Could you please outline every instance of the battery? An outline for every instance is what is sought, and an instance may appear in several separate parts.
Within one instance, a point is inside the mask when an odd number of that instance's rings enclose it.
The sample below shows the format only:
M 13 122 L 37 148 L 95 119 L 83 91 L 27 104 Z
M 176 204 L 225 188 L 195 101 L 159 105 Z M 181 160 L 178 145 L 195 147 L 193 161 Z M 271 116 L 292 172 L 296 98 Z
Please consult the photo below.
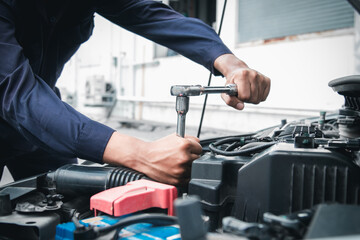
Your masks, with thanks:
M 179 225 L 164 226 L 156 227 L 149 223 L 139 223 L 137 224 L 131 225 L 123 229 L 119 234 L 119 239 L 126 240 L 181 240 Z
M 154 226 L 149 223 L 138 223 L 126 227 L 120 231 L 119 235 L 119 239 L 126 240 L 181 240 L 180 234 L 180 230 L 178 225 L 166 226 Z M 121 217 L 113 217 L 105 215 L 85 219 L 78 221 L 85 226 L 90 226 L 103 227 L 115 224 L 118 221 L 129 216 L 130 215 L 126 215 Z M 57 225 L 56 229 L 56 233 L 55 240 L 74 240 L 73 233 L 76 228 L 74 223 L 68 222 Z
M 121 219 L 124 217 L 122 217 L 116 218 L 105 215 L 103 216 L 99 216 L 81 220 L 79 221 L 82 225 L 87 226 L 92 226 L 103 227 L 115 224 L 117 222 Z M 74 239 L 73 234 L 76 228 L 75 224 L 72 222 L 68 222 L 66 223 L 58 224 L 56 228 L 56 232 L 55 239 L 58 240 L 72 240 Z

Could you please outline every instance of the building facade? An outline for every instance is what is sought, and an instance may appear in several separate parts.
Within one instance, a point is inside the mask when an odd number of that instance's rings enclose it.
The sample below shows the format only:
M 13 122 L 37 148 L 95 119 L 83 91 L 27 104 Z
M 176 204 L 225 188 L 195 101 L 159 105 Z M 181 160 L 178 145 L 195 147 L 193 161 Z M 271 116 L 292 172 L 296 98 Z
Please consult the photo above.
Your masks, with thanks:
M 240 132 L 254 131 L 277 124 L 283 119 L 291 120 L 313 116 L 319 116 L 320 111 L 335 112 L 343 103 L 343 99 L 327 86 L 328 82 L 336 78 L 360 73 L 360 51 L 359 16 L 347 1 L 331 0 L 305 1 L 287 0 L 228 0 L 226 7 L 221 36 L 226 45 L 241 59 L 251 67 L 268 76 L 273 80 L 268 100 L 258 105 L 247 104 L 243 111 L 234 110 L 225 105 L 218 94 L 209 96 L 203 126 Z M 105 116 L 111 111 L 111 116 L 120 119 L 148 120 L 176 124 L 175 98 L 170 95 L 170 86 L 178 84 L 184 85 L 191 84 L 207 85 L 209 72 L 203 67 L 179 55 L 172 51 L 119 28 L 100 16 L 96 16 L 94 33 L 90 40 L 81 47 L 78 52 L 68 63 L 58 83 L 60 89 L 72 96 L 72 104 L 81 111 L 94 117 Z M 200 18 L 217 31 L 220 23 L 224 0 L 207 1 L 201 0 L 164 1 L 186 16 Z M 190 109 L 187 116 L 187 125 L 198 126 L 204 96 L 190 98 Z M 220 77 L 213 77 L 211 85 L 223 85 L 226 80 Z M 113 100 L 110 96 L 115 96 L 116 104 L 112 107 Z M 97 98 L 99 94 L 106 98 Z

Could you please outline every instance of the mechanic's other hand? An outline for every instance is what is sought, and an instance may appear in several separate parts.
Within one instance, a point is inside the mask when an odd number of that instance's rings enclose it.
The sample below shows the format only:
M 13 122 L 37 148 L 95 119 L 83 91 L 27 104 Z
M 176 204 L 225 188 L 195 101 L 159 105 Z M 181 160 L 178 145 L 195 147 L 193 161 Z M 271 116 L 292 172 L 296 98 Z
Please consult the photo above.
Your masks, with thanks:
M 214 67 L 222 73 L 226 78 L 226 84 L 237 84 L 238 96 L 230 96 L 226 94 L 222 94 L 222 97 L 226 104 L 236 109 L 241 110 L 244 108 L 244 103 L 250 103 L 257 104 L 261 102 L 266 100 L 270 90 L 270 79 L 255 70 L 251 69 L 242 61 L 232 54 L 224 54 L 217 58 L 214 63 Z
M 152 142 L 148 142 L 147 153 L 148 161 L 144 162 L 143 172 L 151 178 L 162 182 L 174 185 L 181 185 L 185 184 L 190 180 L 191 168 L 192 162 L 199 157 L 202 152 L 202 148 L 197 137 L 185 136 L 185 138 L 181 138 L 175 134 L 173 134 Z
M 114 132 L 109 141 L 105 149 L 103 157 L 103 162 L 118 165 L 122 165 L 136 170 L 143 173 L 154 180 L 174 185 L 181 185 L 185 184 L 189 181 L 191 172 L 191 163 L 200 156 L 202 149 L 198 138 L 190 136 L 182 138 L 174 134 L 165 137 L 153 142 L 145 142 L 139 139 L 129 136 Z

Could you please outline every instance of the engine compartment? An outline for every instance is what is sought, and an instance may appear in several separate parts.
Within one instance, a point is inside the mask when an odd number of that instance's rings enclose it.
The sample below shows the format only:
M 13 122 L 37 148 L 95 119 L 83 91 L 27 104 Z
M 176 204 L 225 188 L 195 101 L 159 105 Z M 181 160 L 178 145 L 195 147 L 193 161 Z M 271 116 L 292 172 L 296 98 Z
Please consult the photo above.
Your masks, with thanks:
M 345 98 L 345 103 L 336 115 L 322 112 L 316 117 L 290 122 L 282 120 L 280 124 L 255 133 L 202 140 L 203 153 L 201 157 L 193 162 L 190 182 L 187 187 L 177 189 L 177 198 L 186 200 L 188 196 L 197 196 L 192 212 L 196 212 L 198 202 L 202 212 L 197 214 L 201 222 L 205 218 L 206 229 L 204 237 L 208 239 L 295 239 L 348 234 L 360 234 L 359 230 L 354 227 L 344 232 L 344 227 L 340 224 L 331 227 L 331 219 L 322 217 L 330 213 L 339 215 L 346 213 L 348 218 L 357 221 L 360 201 L 360 169 L 359 164 L 360 136 L 360 76 L 351 76 L 331 81 L 328 85 Z M 96 215 L 90 208 L 90 199 L 94 194 L 142 179 L 150 180 L 144 175 L 129 169 L 109 166 L 89 165 L 66 165 L 55 171 L 6 185 L 0 188 L 0 239 L 79 239 L 110 239 L 95 235 L 84 238 L 66 238 L 59 235 L 59 225 L 73 222 L 72 232 L 85 228 L 78 223 Z M 164 213 L 164 209 L 155 204 L 153 208 L 141 209 L 135 214 L 149 214 L 152 221 L 162 221 L 174 226 L 175 220 L 163 219 L 155 214 Z M 181 212 L 179 216 L 176 233 L 180 232 L 185 240 L 184 231 L 191 229 L 193 223 L 183 223 L 185 219 L 195 218 L 188 212 L 180 219 Z M 327 235 L 319 235 L 316 218 L 328 223 Z M 112 219 L 113 223 L 121 221 Z M 143 196 L 140 201 L 145 201 Z
M 250 141 L 254 146 L 241 150 L 246 144 L 229 152 L 237 152 L 242 155 L 232 156 L 214 155 L 212 151 L 205 154 L 193 163 L 192 178 L 189 185 L 189 194 L 198 194 L 202 200 L 203 208 L 210 216 L 214 215 L 212 225 L 214 230 L 222 223 L 218 222 L 226 215 L 230 215 L 247 222 L 257 222 L 261 221 L 263 213 L 270 212 L 277 215 L 288 214 L 313 207 L 318 204 L 323 203 L 359 204 L 359 166 L 354 162 L 359 143 L 357 140 L 327 138 L 323 132 L 329 131 L 332 136 L 335 127 L 329 123 L 335 122 L 333 118 L 329 118 L 325 123 L 324 131 L 318 129 L 318 121 L 312 120 L 308 123 L 304 121 L 290 123 L 283 126 L 263 131 L 251 136 L 240 136 L 222 139 L 216 142 L 224 142 L 217 147 L 226 151 L 241 142 Z

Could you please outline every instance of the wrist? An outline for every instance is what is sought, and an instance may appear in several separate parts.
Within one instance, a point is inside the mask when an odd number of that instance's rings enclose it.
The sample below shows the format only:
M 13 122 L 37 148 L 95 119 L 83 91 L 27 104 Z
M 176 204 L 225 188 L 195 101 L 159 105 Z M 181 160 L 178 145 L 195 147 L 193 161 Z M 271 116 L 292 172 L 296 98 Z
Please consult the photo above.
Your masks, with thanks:
M 237 69 L 242 68 L 248 68 L 247 64 L 241 60 L 236 57 L 235 55 L 231 54 L 224 54 L 220 56 L 214 61 L 214 67 L 220 72 L 227 78 L 231 75 L 231 73 Z
M 137 169 L 139 165 L 139 160 L 144 156 L 142 152 L 144 148 L 145 142 L 139 139 L 129 136 L 121 134 L 115 131 L 109 140 L 104 152 L 103 157 L 103 162 L 106 163 L 116 165 L 120 165 L 135 169 Z

